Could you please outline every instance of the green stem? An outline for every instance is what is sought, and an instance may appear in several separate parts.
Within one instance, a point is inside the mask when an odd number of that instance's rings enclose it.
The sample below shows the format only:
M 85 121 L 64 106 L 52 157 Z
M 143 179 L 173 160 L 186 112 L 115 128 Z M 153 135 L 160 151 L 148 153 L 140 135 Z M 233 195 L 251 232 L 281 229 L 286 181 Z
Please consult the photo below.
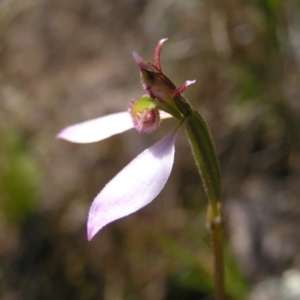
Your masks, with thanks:
M 219 212 L 218 216 L 214 216 L 214 213 L 210 205 L 208 208 L 208 223 L 212 238 L 213 251 L 214 261 L 214 270 L 215 290 L 216 300 L 225 300 L 225 284 L 224 261 L 224 256 L 223 251 L 224 253 L 223 236 L 223 219 L 220 207 L 219 205 L 218 213 Z
M 186 115 L 185 123 L 187 135 L 192 149 L 193 154 L 201 176 L 205 191 L 207 195 L 209 202 L 207 218 L 207 222 L 209 226 L 212 238 L 213 245 L 214 265 L 214 275 L 216 290 L 216 300 L 225 300 L 225 280 L 224 269 L 223 246 L 223 219 L 220 202 L 221 198 L 221 180 L 217 157 L 215 151 L 213 142 L 208 128 L 204 120 L 195 110 Z

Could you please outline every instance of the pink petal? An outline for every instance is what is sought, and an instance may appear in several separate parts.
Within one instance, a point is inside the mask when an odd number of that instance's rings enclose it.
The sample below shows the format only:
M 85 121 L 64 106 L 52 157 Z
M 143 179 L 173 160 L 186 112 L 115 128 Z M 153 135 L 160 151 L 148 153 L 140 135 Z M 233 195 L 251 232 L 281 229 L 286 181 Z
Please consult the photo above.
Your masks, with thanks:
M 113 135 L 121 133 L 134 127 L 130 116 L 128 112 L 121 112 L 119 113 L 112 114 L 95 119 L 89 120 L 84 122 L 69 126 L 63 129 L 56 137 L 72 142 L 77 143 L 90 143 L 99 141 L 107 138 Z
M 175 90 L 174 95 L 175 96 L 179 94 L 184 92 L 188 86 L 195 83 L 197 81 L 195 80 L 187 80 L 187 81 L 183 83 L 180 87 Z
M 177 131 L 179 127 L 177 127 L 164 138 L 140 154 L 109 182 L 97 196 L 94 200 L 90 208 L 87 226 L 88 240 L 91 240 L 100 229 L 111 222 L 135 212 L 151 202 L 161 191 L 169 177 L 173 165 L 174 157 L 174 144 Z

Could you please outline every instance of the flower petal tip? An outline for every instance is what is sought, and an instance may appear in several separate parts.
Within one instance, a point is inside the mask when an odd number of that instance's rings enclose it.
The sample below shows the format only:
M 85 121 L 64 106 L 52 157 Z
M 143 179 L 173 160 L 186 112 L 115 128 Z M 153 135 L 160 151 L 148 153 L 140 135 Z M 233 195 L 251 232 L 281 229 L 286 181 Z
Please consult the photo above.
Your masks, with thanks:
M 58 139 L 62 139 L 66 141 L 76 143 L 78 142 L 76 137 L 76 133 L 75 135 L 72 129 L 72 126 L 68 126 L 59 132 L 55 137 Z
M 61 139 L 61 137 L 60 133 L 59 133 L 55 135 L 56 140 L 57 139 Z
M 65 136 L 65 129 L 62 130 L 54 136 L 56 137 L 54 138 L 59 139 L 66 139 Z
M 132 55 L 137 64 L 139 65 L 145 61 L 135 52 L 132 52 Z
M 161 45 L 169 39 L 167 38 L 162 38 L 159 42 L 158 44 Z
M 187 87 L 188 86 L 195 83 L 197 81 L 195 80 L 187 80 L 186 83 Z
M 98 232 L 103 226 L 97 226 L 97 222 L 95 222 L 95 218 L 91 216 L 91 213 L 90 213 L 88 218 L 87 225 L 87 240 L 90 241 L 91 241 Z
M 88 228 L 87 231 L 87 240 L 90 242 L 92 240 L 96 233 L 93 232 L 93 228 Z

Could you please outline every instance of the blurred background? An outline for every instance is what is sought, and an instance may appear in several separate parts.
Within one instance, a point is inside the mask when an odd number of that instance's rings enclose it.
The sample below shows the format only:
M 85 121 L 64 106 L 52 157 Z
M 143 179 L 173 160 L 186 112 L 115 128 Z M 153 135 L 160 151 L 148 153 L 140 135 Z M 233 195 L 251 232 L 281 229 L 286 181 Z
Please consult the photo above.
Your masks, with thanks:
M 94 197 L 107 182 L 139 153 L 163 137 L 176 123 L 172 120 L 164 121 L 159 130 L 150 136 L 141 135 L 133 130 L 98 143 L 79 145 L 55 139 L 55 134 L 68 125 L 127 109 L 128 102 L 144 93 L 141 87 L 138 68 L 130 53 L 134 50 L 150 62 L 156 45 L 161 38 L 169 38 L 162 51 L 162 65 L 164 72 L 178 86 L 188 79 L 197 79 L 196 83 L 188 88 L 185 94 L 209 125 L 215 142 L 222 172 L 224 213 L 226 220 L 226 267 L 229 299 L 270 300 L 300 300 L 300 155 L 299 151 L 300 139 L 300 5 L 299 1 L 219 0 L 147 0 L 0 0 L 0 298 L 4 300 L 35 300 L 46 299 L 102 300 L 137 299 L 176 300 L 211 299 L 213 294 L 211 244 L 205 222 L 207 201 L 183 129 L 177 139 L 174 169 L 163 191 L 154 202 L 137 213 L 108 225 L 89 243 L 86 238 L 87 211 Z

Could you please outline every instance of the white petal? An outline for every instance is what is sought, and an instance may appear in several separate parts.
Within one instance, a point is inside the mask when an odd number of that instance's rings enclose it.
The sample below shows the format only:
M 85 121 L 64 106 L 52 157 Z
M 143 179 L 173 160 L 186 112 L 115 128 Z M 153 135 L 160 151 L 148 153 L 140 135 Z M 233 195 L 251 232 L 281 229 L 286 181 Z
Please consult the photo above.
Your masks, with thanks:
M 159 111 L 160 115 L 161 120 L 162 119 L 173 118 L 173 116 L 168 113 L 164 111 Z
M 134 127 L 130 116 L 128 112 L 121 112 L 119 113 L 112 114 L 95 119 L 90 120 L 77 124 L 69 126 L 63 129 L 56 137 L 72 142 L 77 143 L 90 143 L 99 141 L 107 138 L 113 135 L 121 133 Z
M 87 227 L 88 233 L 88 239 L 91 240 L 94 236 L 102 227 L 111 222 L 135 212 L 149 203 L 160 193 L 169 177 L 173 165 L 174 157 L 174 144 L 177 131 L 179 126 L 164 138 L 140 154 L 109 182 L 97 196 L 94 200 L 90 208 Z

